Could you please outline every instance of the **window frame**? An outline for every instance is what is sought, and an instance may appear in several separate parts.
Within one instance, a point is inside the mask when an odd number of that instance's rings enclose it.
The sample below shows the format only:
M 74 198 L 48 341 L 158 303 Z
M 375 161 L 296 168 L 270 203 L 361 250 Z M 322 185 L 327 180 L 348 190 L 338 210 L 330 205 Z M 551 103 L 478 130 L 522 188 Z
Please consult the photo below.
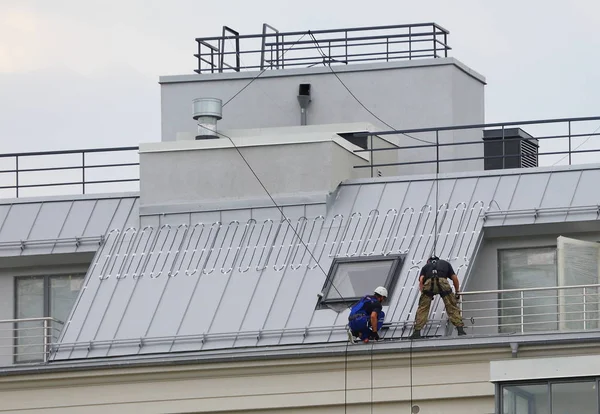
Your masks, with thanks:
M 25 275 L 15 276 L 13 289 L 14 295 L 14 310 L 13 308 L 14 319 L 18 319 L 18 284 L 20 279 L 38 279 L 43 278 L 43 298 L 44 302 L 43 307 L 43 311 L 44 315 L 40 317 L 53 317 L 50 315 L 51 305 L 51 284 L 50 280 L 53 278 L 65 276 L 80 276 L 85 281 L 86 272 L 63 272 L 61 273 L 55 273 L 40 275 Z M 63 322 L 67 321 L 60 321 Z
M 43 279 L 43 307 L 43 314 L 41 318 L 53 317 L 50 314 L 51 306 L 51 279 L 54 278 L 66 276 L 80 276 L 82 279 L 82 285 L 78 293 L 79 294 L 83 288 L 83 282 L 85 281 L 86 273 L 85 271 L 70 271 L 53 271 L 43 274 L 26 274 L 15 276 L 13 278 L 13 314 L 15 320 L 19 319 L 18 311 L 19 307 L 19 301 L 18 290 L 19 280 L 32 279 Z M 18 361 L 19 353 L 19 347 L 18 322 L 13 322 L 13 329 L 14 334 L 13 343 L 13 364 L 25 364 L 35 362 L 39 362 L 39 360 L 34 359 L 23 361 Z M 61 321 L 62 323 L 66 323 L 68 321 Z
M 600 414 L 600 376 L 589 376 L 585 377 L 572 377 L 560 378 L 538 379 L 501 382 L 496 384 L 496 393 L 495 397 L 496 401 L 496 414 L 504 414 L 504 401 L 503 394 L 505 387 L 518 386 L 543 385 L 547 387 L 548 401 L 548 410 L 549 414 L 552 414 L 552 386 L 557 384 L 574 383 L 581 383 L 586 382 L 590 383 L 594 382 L 596 385 L 596 402 L 597 412 Z
M 334 258 L 321 291 L 322 292 L 317 305 L 317 309 L 326 308 L 330 306 L 341 305 L 348 305 L 359 300 L 362 296 L 331 299 L 327 299 L 329 293 L 332 288 L 334 279 L 340 264 L 355 263 L 362 263 L 384 261 L 391 261 L 392 263 L 384 284 L 390 295 L 395 287 L 407 254 L 394 254 L 392 255 L 362 256 L 344 257 L 338 257 Z

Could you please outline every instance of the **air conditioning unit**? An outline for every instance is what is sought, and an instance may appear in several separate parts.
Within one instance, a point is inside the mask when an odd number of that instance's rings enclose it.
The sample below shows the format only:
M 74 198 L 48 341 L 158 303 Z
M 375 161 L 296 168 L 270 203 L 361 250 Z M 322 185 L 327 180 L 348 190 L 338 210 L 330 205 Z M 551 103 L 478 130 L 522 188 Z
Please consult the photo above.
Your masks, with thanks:
M 520 128 L 483 130 L 484 150 L 484 169 L 487 170 L 538 167 L 538 153 L 539 145 L 538 140 Z

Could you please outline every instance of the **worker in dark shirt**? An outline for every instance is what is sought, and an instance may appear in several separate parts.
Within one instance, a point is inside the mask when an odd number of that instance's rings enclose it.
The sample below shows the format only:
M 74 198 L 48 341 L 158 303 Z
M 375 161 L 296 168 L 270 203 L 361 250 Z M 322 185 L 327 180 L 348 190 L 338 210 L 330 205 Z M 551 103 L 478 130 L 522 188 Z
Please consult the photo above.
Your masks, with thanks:
M 419 288 L 421 293 L 415 319 L 414 331 L 410 338 L 415 339 L 421 338 L 421 331 L 427 322 L 431 303 L 436 294 L 440 295 L 445 305 L 447 315 L 452 324 L 457 327 L 458 335 L 466 335 L 463 322 L 458 305 L 459 293 L 459 281 L 450 263 L 434 255 L 427 260 L 426 265 L 422 267 L 419 279 Z M 452 280 L 455 289 L 454 294 L 450 285 L 448 279 Z
M 351 309 L 348 320 L 348 335 L 350 342 L 355 343 L 359 341 L 367 342 L 372 339 L 379 340 L 379 331 L 382 327 L 385 315 L 382 309 L 382 303 L 387 297 L 388 293 L 385 287 L 380 286 L 375 289 L 373 295 L 366 295 L 357 303 Z

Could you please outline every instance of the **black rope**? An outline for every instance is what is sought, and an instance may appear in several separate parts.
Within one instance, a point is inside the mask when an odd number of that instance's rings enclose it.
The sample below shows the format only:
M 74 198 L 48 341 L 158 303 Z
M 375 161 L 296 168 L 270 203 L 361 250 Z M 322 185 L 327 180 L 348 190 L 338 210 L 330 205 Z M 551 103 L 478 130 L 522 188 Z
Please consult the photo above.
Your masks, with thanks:
M 434 238 L 433 255 L 437 256 L 436 251 L 437 247 L 438 235 L 438 225 L 439 205 L 438 207 L 439 201 L 439 142 L 439 136 L 436 130 L 436 165 L 435 184 L 436 188 L 435 195 L 435 219 L 434 223 L 435 227 L 434 232 Z
M 284 219 L 288 224 L 300 242 L 315 262 L 321 271 L 326 277 L 325 281 L 326 285 L 329 281 L 330 277 L 324 270 L 307 245 L 302 239 L 281 208 L 275 201 L 270 193 L 242 153 L 232 140 L 232 138 L 222 133 L 218 132 L 216 133 L 228 139 L 231 143 L 263 189 L 273 204 L 278 210 Z M 344 375 L 344 406 L 345 414 L 347 411 L 347 362 L 349 341 L 346 342 Z M 335 285 L 332 279 L 331 286 L 345 303 L 347 301 Z
M 236 93 L 221 106 L 224 107 L 234 99 L 246 89 L 265 72 L 268 68 L 266 67 L 262 70 L 244 86 Z M 282 53 L 281 58 L 285 57 L 285 54 L 298 44 L 306 35 L 306 33 L 299 38 L 287 49 Z M 239 51 L 237 50 L 236 55 L 241 58 Z
M 371 376 L 370 381 L 371 379 L 371 385 L 370 396 L 371 402 L 370 404 L 371 414 L 373 413 L 373 391 L 374 387 L 373 380 L 373 356 L 374 342 L 372 342 L 371 345 L 371 366 L 370 368 L 371 372 Z
M 348 380 L 347 376 L 348 368 L 348 348 L 350 341 L 346 341 L 345 351 L 345 355 L 344 374 L 345 378 L 344 379 L 344 413 L 347 413 L 347 390 L 348 386 L 347 382 Z
M 410 402 L 409 413 L 413 414 L 412 413 L 413 399 L 413 363 L 412 356 L 413 358 L 412 351 L 413 341 L 414 340 L 410 339 L 409 356 L 409 373 L 410 395 Z
M 309 29 L 308 33 L 311 37 L 314 43 L 322 57 L 324 65 L 329 67 L 330 70 L 340 83 L 361 107 L 365 110 L 372 116 L 392 130 L 397 130 L 378 116 L 365 105 L 350 89 L 342 80 L 338 75 L 333 69 L 330 64 L 327 64 L 327 55 L 324 53 L 317 40 Z M 414 140 L 429 144 L 433 144 L 433 142 L 421 139 L 405 133 L 401 133 L 401 134 Z
M 216 131 L 217 134 L 229 139 L 229 140 L 251 172 L 267 195 L 274 206 L 280 213 L 302 245 L 306 250 L 310 256 L 315 262 L 317 266 L 326 277 L 325 284 L 329 283 L 330 278 L 316 258 L 306 243 L 302 239 L 283 211 L 283 210 L 276 202 L 255 171 L 237 146 L 236 146 L 231 137 L 221 132 Z M 331 280 L 330 284 L 342 300 L 342 301 L 347 302 L 344 296 L 340 292 Z

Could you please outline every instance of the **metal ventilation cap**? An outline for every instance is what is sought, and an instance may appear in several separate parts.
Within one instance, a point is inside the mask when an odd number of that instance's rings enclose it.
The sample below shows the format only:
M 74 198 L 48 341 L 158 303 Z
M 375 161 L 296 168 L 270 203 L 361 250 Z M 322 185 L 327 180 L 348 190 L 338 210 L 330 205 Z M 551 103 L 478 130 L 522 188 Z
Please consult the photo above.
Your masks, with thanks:
M 213 139 L 218 138 L 217 127 L 217 121 L 222 119 L 222 100 L 217 98 L 198 98 L 193 100 L 193 119 L 198 122 L 198 134 L 195 139 Z
M 222 119 L 222 100 L 217 98 L 198 98 L 193 100 L 193 119 L 197 120 L 200 117 L 207 116 L 214 117 L 218 120 Z

